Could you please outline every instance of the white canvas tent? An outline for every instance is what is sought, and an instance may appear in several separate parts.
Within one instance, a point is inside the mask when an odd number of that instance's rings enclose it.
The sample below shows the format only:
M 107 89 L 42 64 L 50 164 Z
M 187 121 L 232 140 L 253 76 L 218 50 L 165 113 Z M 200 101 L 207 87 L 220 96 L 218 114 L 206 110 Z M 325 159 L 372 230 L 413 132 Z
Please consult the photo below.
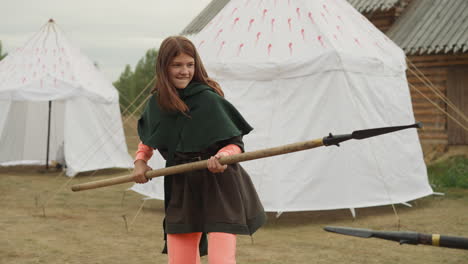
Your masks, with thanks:
M 251 1 L 231 0 L 202 31 L 191 38 L 198 49 L 209 74 L 222 85 L 227 98 L 237 107 L 254 128 L 253 132 L 244 138 L 247 152 L 326 136 L 330 132 L 337 134 L 346 134 L 356 130 L 377 127 L 411 124 L 415 122 L 405 72 L 406 66 L 404 52 L 375 27 L 345 0 L 327 0 Z M 346 141 L 339 147 L 328 147 L 243 163 L 251 176 L 266 210 L 281 212 L 365 207 L 407 202 L 433 193 L 429 184 L 420 144 L 416 130 L 412 129 L 360 141 Z M 161 199 L 163 190 L 160 181 L 153 180 L 150 184 L 136 185 L 132 189 L 147 196 Z
M 80 172 L 113 167 L 132 168 L 132 160 L 128 153 L 122 126 L 117 90 L 99 72 L 91 61 L 69 43 L 61 30 L 51 20 L 22 47 L 17 49 L 0 62 L 0 165 L 31 164 L 45 164 L 49 144 L 49 160 L 57 160 L 64 154 L 67 167 L 67 176 L 73 176 Z

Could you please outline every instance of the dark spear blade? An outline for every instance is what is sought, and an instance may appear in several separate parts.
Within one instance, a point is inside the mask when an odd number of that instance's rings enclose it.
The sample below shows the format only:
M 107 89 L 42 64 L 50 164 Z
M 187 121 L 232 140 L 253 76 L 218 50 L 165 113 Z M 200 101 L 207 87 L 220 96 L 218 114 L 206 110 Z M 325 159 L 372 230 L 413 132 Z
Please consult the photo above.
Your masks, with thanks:
M 329 232 L 331 232 L 345 235 L 354 236 L 365 238 L 369 238 L 372 237 L 372 230 L 367 229 L 355 228 L 340 227 L 332 226 L 327 226 L 323 229 Z
M 363 139 L 376 136 L 401 130 L 411 128 L 421 128 L 423 127 L 421 122 L 419 122 L 414 124 L 405 126 L 397 126 L 389 127 L 377 128 L 361 130 L 354 131 L 352 134 L 352 138 L 355 139 Z
M 335 145 L 339 146 L 341 142 L 352 139 L 358 139 L 358 140 L 372 137 L 397 131 L 410 128 L 422 128 L 423 126 L 421 122 L 410 125 L 400 126 L 394 126 L 377 128 L 361 130 L 356 130 L 350 134 L 336 135 L 329 134 L 329 136 L 323 138 L 323 144 L 326 146 Z
M 468 250 L 468 238 L 464 237 L 448 236 L 436 234 L 426 234 L 414 232 L 402 231 L 375 231 L 368 229 L 352 228 L 346 227 L 326 226 L 323 230 L 340 234 L 359 237 L 364 238 L 368 238 L 373 237 L 388 240 L 396 241 L 402 244 L 411 244 L 415 245 L 420 244 L 444 247 L 462 249 Z

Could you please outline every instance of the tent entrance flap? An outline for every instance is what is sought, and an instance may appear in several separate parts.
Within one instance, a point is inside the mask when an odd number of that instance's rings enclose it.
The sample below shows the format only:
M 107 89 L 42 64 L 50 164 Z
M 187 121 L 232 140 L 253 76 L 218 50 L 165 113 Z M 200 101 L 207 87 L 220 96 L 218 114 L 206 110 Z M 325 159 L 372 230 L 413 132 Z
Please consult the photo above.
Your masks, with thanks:
M 0 151 L 0 160 L 4 163 L 6 162 L 12 165 L 17 164 L 23 164 L 25 160 L 30 164 L 44 164 L 51 160 L 56 160 L 59 148 L 63 148 L 64 136 L 64 119 L 65 105 L 64 101 L 12 101 L 10 105 L 7 118 L 0 136 L 0 144 L 2 147 Z

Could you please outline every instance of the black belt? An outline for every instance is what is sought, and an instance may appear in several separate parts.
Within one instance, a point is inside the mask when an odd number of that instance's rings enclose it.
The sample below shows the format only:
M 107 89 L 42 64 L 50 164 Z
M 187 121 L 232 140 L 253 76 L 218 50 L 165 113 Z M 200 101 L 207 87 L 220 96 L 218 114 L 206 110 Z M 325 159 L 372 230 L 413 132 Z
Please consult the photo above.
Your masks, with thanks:
M 185 163 L 195 162 L 197 161 L 209 159 L 212 156 L 216 154 L 202 153 L 183 153 L 177 152 L 179 153 L 175 153 L 174 160 L 174 162 L 178 164 Z

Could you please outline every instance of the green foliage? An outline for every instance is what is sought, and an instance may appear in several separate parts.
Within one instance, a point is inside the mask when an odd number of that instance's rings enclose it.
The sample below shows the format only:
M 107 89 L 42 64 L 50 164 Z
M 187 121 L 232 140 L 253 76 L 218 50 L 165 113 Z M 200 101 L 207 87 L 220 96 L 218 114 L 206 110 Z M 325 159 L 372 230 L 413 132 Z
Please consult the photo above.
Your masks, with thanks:
M 150 91 L 154 85 L 155 67 L 156 58 L 158 53 L 155 49 L 149 49 L 146 53 L 144 57 L 140 59 L 135 68 L 135 71 L 132 70 L 130 65 L 126 65 L 124 72 L 120 76 L 118 80 L 113 85 L 118 89 L 120 96 L 120 104 L 122 108 L 122 113 L 126 114 L 134 113 L 138 116 L 141 112 L 143 107 L 138 107 L 143 103 L 150 93 Z
M 7 53 L 3 53 L 1 40 L 0 42 L 0 61 L 7 56 Z
M 446 160 L 429 166 L 428 167 L 429 181 L 437 188 L 455 187 L 462 188 L 468 188 L 468 158 L 464 156 L 453 156 Z
M 121 110 L 127 109 L 132 100 L 129 99 L 134 88 L 133 78 L 134 74 L 132 70 L 130 65 L 127 64 L 123 73 L 122 73 L 117 81 L 113 83 L 119 92 L 120 105 L 123 109 Z

